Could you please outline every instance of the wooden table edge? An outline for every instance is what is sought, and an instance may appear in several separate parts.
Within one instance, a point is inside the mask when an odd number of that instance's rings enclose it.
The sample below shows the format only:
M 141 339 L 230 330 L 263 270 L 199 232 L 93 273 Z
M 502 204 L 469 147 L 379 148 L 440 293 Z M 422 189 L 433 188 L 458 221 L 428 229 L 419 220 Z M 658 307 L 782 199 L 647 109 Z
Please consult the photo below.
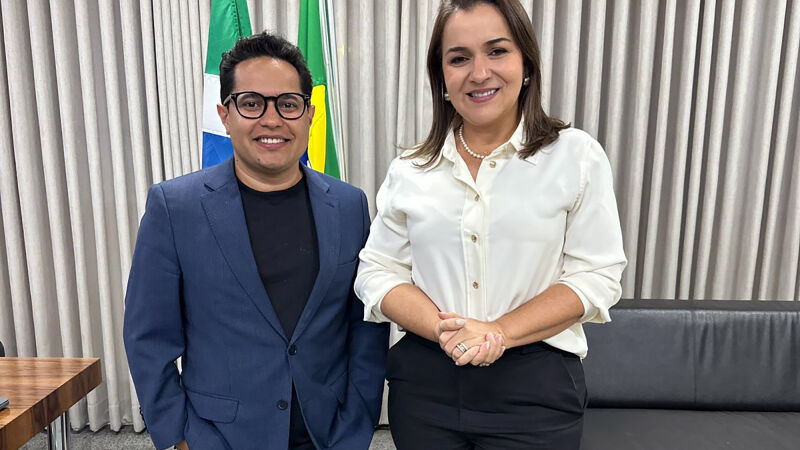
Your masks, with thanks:
M 19 448 L 84 397 L 102 383 L 102 369 L 99 358 L 13 358 L 19 360 L 77 360 L 92 361 L 78 373 L 53 389 L 47 395 L 0 429 L 0 450 Z M 78 389 L 73 401 L 69 400 L 61 404 L 59 397 L 59 393 L 74 386 Z M 84 378 L 79 379 L 79 375 L 86 373 Z M 85 386 L 79 385 L 85 380 Z M 30 423 L 30 427 L 24 426 Z

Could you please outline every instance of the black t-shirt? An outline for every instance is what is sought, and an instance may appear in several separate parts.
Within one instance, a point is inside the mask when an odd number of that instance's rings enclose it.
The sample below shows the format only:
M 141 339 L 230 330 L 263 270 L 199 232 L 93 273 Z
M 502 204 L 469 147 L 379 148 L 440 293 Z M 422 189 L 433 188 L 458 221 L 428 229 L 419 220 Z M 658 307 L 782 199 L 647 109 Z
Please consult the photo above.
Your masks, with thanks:
M 248 187 L 239 180 L 239 187 L 251 245 L 260 277 L 280 322 L 288 338 L 292 336 L 300 316 L 306 304 L 319 270 L 319 254 L 314 220 L 305 175 L 299 182 L 286 190 L 270 192 L 260 192 Z
M 260 192 L 248 187 L 240 181 L 238 182 L 251 245 L 260 277 L 286 335 L 290 339 L 308 299 L 319 270 L 319 255 L 315 225 L 306 180 L 304 175 L 298 183 L 284 191 Z M 289 438 L 289 450 L 314 449 L 313 444 L 304 422 L 294 384 L 292 390 Z

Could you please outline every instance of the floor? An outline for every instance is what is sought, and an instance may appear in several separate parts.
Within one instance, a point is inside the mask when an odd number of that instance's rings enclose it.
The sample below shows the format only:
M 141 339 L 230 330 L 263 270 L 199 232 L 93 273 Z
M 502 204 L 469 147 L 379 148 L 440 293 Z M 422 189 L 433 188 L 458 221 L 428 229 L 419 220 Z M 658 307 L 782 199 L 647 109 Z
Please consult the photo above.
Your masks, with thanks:
M 124 427 L 118 432 L 113 432 L 107 427 L 95 433 L 86 429 L 71 434 L 71 450 L 104 450 L 113 449 L 136 450 L 150 450 L 155 449 L 147 433 L 135 433 L 131 427 Z M 389 430 L 377 430 L 369 450 L 395 450 Z M 40 433 L 21 448 L 25 450 L 32 450 L 47 449 L 47 439 L 46 434 Z

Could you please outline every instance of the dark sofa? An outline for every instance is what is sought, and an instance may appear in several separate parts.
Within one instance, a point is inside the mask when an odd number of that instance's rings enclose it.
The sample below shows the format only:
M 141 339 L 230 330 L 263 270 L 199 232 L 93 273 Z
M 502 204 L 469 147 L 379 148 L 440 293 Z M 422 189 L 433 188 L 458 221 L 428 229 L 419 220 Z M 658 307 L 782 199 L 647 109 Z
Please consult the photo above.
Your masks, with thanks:
M 747 450 L 800 450 L 800 302 L 633 300 L 622 300 L 611 311 L 612 323 L 599 325 L 587 324 L 585 328 L 589 344 L 589 354 L 584 361 L 589 402 L 584 424 L 582 450 L 738 449 Z

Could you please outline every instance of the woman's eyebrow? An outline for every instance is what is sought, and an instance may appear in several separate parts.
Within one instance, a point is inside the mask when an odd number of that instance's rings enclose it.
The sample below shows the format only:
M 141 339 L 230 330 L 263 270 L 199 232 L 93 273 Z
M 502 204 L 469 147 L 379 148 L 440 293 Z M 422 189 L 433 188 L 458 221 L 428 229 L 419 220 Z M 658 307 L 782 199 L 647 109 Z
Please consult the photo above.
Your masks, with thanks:
M 486 47 L 491 46 L 501 42 L 511 42 L 510 38 L 503 37 L 499 37 L 485 42 L 482 47 Z M 461 52 L 468 51 L 467 47 L 461 46 L 456 46 L 448 49 L 445 54 Z

